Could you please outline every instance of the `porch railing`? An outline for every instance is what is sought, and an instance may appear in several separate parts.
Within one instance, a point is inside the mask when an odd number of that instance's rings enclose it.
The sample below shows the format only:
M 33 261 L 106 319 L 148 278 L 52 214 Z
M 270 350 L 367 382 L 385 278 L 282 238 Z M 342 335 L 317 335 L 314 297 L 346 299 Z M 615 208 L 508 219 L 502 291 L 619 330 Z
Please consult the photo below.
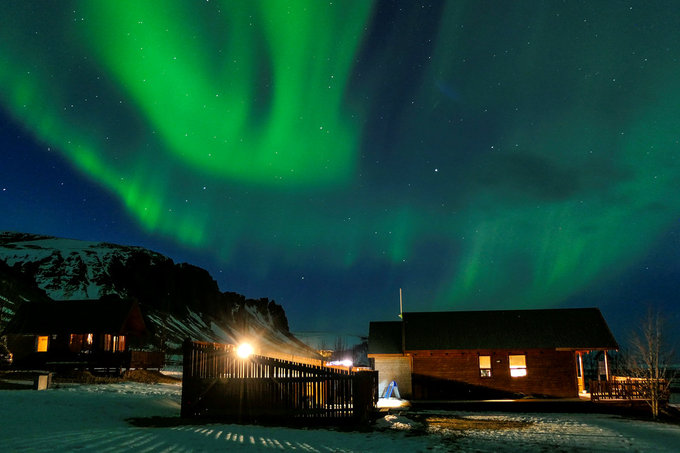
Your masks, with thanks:
M 165 360 L 165 353 L 161 351 L 129 351 L 120 352 L 102 351 L 81 352 L 79 353 L 52 351 L 32 353 L 14 364 L 17 369 L 45 369 L 61 371 L 79 369 L 87 369 L 115 373 L 131 369 L 163 369 Z
M 165 352 L 161 351 L 140 351 L 132 350 L 130 353 L 130 358 L 128 366 L 129 369 L 155 369 L 159 370 L 163 368 L 165 364 Z
M 592 401 L 610 400 L 649 400 L 653 397 L 654 387 L 658 393 L 658 399 L 662 401 L 668 401 L 670 394 L 670 390 L 667 381 L 658 379 L 656 383 L 649 379 L 631 378 L 615 378 L 615 379 L 604 381 L 590 381 L 590 392 Z

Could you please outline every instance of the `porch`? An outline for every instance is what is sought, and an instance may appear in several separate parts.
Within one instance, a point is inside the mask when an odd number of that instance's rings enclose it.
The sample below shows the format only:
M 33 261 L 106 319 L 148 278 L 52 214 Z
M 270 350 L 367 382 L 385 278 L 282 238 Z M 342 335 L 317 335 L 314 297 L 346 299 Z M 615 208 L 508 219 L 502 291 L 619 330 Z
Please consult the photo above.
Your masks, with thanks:
M 77 353 L 58 351 L 34 352 L 18 360 L 12 368 L 17 369 L 35 369 L 56 371 L 75 370 L 85 370 L 112 373 L 135 369 L 151 369 L 160 370 L 164 367 L 165 353 L 161 351 L 143 351 L 130 350 L 126 351 L 90 351 Z
M 658 391 L 658 400 L 665 404 L 668 403 L 670 396 L 670 389 L 668 381 L 660 379 L 656 380 L 641 378 L 613 376 L 611 379 L 599 381 L 590 381 L 590 393 L 592 401 L 614 402 L 639 401 L 651 400 L 654 396 L 653 393 Z

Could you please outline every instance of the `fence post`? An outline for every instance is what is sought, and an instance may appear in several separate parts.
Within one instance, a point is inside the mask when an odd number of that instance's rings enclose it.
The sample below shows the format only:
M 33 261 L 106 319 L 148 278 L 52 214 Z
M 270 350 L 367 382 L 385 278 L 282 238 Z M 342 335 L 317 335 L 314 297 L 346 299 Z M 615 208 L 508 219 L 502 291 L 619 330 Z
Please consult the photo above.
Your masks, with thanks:
M 367 423 L 372 412 L 373 412 L 375 399 L 377 395 L 377 387 L 373 384 L 376 380 L 377 372 L 373 371 L 358 371 L 354 377 L 354 388 L 353 407 L 355 419 L 360 423 Z
M 183 343 L 183 359 L 182 382 L 181 407 L 180 417 L 184 418 L 194 416 L 192 404 L 195 394 L 192 376 L 192 361 L 193 343 L 189 337 Z

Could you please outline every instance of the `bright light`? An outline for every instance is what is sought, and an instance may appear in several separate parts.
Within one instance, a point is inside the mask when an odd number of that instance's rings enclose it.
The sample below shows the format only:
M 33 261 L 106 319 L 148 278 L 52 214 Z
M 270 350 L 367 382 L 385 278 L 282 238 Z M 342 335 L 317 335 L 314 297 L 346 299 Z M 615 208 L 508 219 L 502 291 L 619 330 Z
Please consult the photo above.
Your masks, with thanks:
M 250 344 L 246 343 L 242 343 L 244 344 L 239 345 L 236 352 L 239 357 L 244 359 L 250 356 L 253 352 L 253 348 Z
M 378 408 L 391 408 L 406 407 L 410 406 L 410 401 L 394 398 L 379 398 L 377 405 Z
M 346 360 L 336 361 L 327 362 L 328 367 L 329 366 L 341 366 L 348 367 L 348 368 L 353 366 L 353 362 L 351 360 L 347 359 Z

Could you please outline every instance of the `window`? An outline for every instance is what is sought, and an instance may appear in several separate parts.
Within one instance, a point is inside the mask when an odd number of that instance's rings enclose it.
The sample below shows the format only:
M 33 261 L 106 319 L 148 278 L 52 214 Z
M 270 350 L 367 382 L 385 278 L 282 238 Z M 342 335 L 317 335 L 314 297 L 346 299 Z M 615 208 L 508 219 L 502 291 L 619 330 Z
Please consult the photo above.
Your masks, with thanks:
M 71 334 L 69 341 L 69 351 L 76 353 L 92 350 L 93 340 L 93 334 Z
M 81 351 L 83 346 L 82 344 L 83 342 L 83 335 L 77 334 L 72 334 L 70 335 L 69 346 L 69 350 L 76 353 Z
M 103 337 L 103 350 L 106 351 L 112 351 L 113 347 L 112 342 L 112 338 L 113 336 L 109 334 L 105 334 Z
M 125 336 L 119 336 L 108 334 L 104 335 L 104 342 L 103 346 L 105 351 L 118 352 L 125 351 Z
M 36 351 L 39 352 L 47 352 L 48 348 L 48 343 L 49 337 L 47 336 L 38 336 L 37 338 L 36 347 Z
M 526 363 L 526 359 L 525 355 L 509 355 L 509 359 L 510 375 L 513 377 L 521 377 L 527 375 Z
M 486 378 L 490 378 L 492 376 L 491 371 L 491 356 L 479 356 L 479 361 L 480 377 Z

